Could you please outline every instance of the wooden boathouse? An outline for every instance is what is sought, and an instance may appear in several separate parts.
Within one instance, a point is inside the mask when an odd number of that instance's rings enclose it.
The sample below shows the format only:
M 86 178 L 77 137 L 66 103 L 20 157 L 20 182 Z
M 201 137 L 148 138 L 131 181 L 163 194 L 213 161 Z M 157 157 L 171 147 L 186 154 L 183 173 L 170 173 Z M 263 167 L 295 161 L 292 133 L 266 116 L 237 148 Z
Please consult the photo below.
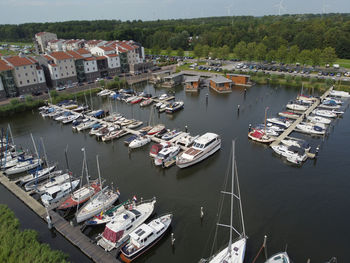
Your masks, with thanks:
M 212 78 L 210 78 L 210 88 L 211 88 L 217 92 L 220 93 L 227 93 L 232 91 L 231 86 L 233 81 L 220 75 L 217 76 Z
M 188 92 L 198 92 L 199 87 L 200 83 L 200 76 L 186 76 L 185 81 L 185 91 Z
M 234 86 L 236 86 L 251 87 L 252 85 L 250 79 L 250 75 L 236 74 L 226 74 L 226 78 L 232 80 Z

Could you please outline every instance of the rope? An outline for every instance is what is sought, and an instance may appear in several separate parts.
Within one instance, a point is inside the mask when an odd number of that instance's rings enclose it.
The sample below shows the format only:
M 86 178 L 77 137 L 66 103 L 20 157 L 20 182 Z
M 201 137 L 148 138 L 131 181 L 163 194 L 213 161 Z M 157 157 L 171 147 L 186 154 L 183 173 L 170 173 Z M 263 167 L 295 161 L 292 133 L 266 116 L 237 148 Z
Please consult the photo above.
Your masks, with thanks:
M 260 254 L 263 248 L 264 248 L 264 243 L 259 250 L 258 253 L 259 254 L 257 254 L 252 262 L 252 263 L 256 263 L 255 262 Z

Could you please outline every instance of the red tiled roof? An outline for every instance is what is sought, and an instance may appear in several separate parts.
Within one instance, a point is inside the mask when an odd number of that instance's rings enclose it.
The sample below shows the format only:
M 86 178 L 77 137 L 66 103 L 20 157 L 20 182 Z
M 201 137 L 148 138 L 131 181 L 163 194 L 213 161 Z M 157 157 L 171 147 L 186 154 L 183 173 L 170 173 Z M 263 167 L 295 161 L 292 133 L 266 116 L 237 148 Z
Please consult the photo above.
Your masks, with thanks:
M 40 36 L 46 33 L 47 32 L 40 32 L 34 35 L 39 36 Z
M 5 71 L 14 69 L 13 68 L 13 67 L 9 65 L 4 61 L 0 59 L 0 71 Z
M 117 54 L 108 54 L 105 56 L 112 57 L 117 57 L 119 55 Z
M 100 56 L 95 58 L 97 59 L 95 60 L 99 60 L 106 59 L 106 57 L 104 56 Z
M 96 58 L 94 57 L 89 57 L 84 59 L 85 61 L 89 61 L 96 60 Z
M 7 61 L 11 64 L 16 67 L 29 65 L 34 64 L 31 60 L 25 57 L 13 56 L 11 57 L 6 58 Z
M 32 57 L 27 57 L 27 59 L 28 59 L 34 63 L 35 63 L 39 62 Z
M 85 58 L 76 52 L 74 51 L 66 51 L 66 53 L 67 53 L 76 59 L 83 59 Z
M 50 44 L 56 43 L 62 40 L 56 39 L 52 40 L 51 40 L 47 43 L 52 43 Z
M 54 63 L 50 63 L 52 64 L 48 64 L 51 65 L 53 67 L 57 67 L 58 65 Z
M 49 61 L 54 59 L 47 55 L 41 55 Z
M 103 49 L 105 51 L 114 51 L 114 49 L 108 46 L 100 46 L 99 48 Z
M 56 59 L 57 60 L 73 59 L 72 58 L 72 56 L 68 54 L 67 53 L 62 51 L 57 51 L 59 52 L 53 52 L 48 55 Z
M 91 53 L 87 50 L 83 48 L 79 48 L 81 49 L 76 50 L 76 52 L 82 55 L 83 54 L 89 54 Z

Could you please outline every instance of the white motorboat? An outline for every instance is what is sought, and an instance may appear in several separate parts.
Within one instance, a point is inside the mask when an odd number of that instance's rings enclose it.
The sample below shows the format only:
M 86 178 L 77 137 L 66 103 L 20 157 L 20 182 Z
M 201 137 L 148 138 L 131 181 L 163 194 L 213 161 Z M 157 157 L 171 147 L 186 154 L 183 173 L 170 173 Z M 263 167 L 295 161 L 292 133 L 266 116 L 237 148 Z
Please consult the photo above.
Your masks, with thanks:
M 278 114 L 279 116 L 291 119 L 297 119 L 301 116 L 298 114 L 293 112 L 285 111 L 283 112 L 279 112 Z
M 331 120 L 330 119 L 318 116 L 307 116 L 307 120 L 308 120 L 314 123 L 318 123 L 329 124 L 331 123 Z
M 160 142 L 162 143 L 152 145 L 151 149 L 150 150 L 149 154 L 151 158 L 155 158 L 162 149 L 172 146 L 171 145 L 169 142 Z
M 289 257 L 287 253 L 288 252 L 281 252 L 276 254 L 275 254 L 266 260 L 264 263 L 290 263 L 292 262 Z
M 339 97 L 349 98 L 350 96 L 349 92 L 341 91 L 333 90 L 331 91 L 330 92 L 330 96 L 334 96 Z
M 76 107 L 78 108 L 73 109 L 74 112 L 82 112 L 88 110 L 89 106 L 85 105 L 81 105 L 81 106 Z
M 150 135 L 154 135 L 158 133 L 164 129 L 165 129 L 165 125 L 161 124 L 159 124 L 155 126 L 150 130 L 149 130 L 147 134 Z
M 70 123 L 77 119 L 82 115 L 78 114 L 74 114 L 72 115 L 71 115 L 62 120 L 62 123 L 65 124 Z
M 188 133 L 183 133 L 183 134 L 180 138 L 176 140 L 176 144 L 181 145 L 187 147 L 189 147 L 198 137 L 199 139 L 199 135 L 193 136 L 192 136 Z
M 96 132 L 95 136 L 98 138 L 105 136 L 114 131 L 118 130 L 118 127 L 114 125 L 111 125 L 99 130 L 99 131 Z
M 97 93 L 97 96 L 102 96 L 100 97 L 107 96 L 112 93 L 111 92 L 111 91 L 107 89 L 104 89 Z
M 324 135 L 326 132 L 324 128 L 318 126 L 311 123 L 304 123 L 302 122 L 295 127 L 297 128 L 296 131 L 297 131 L 313 135 Z
M 276 145 L 272 146 L 271 147 L 275 153 L 284 157 L 288 159 L 286 160 L 294 160 L 299 164 L 300 164 L 305 161 L 306 161 L 307 157 L 305 150 L 305 149 L 295 146 L 288 146 L 281 144 L 280 145 Z
M 72 192 L 78 185 L 80 180 L 73 180 L 75 181 L 65 183 L 61 185 L 54 186 L 49 189 L 41 196 L 41 200 L 44 205 L 48 206 L 59 201 L 66 196 Z
M 169 96 L 167 94 L 163 94 L 159 96 L 159 100 L 164 100 L 168 98 Z
M 292 124 L 292 121 L 290 121 L 284 118 L 269 118 L 268 117 L 267 122 L 275 124 L 282 127 L 286 129 L 287 128 Z
M 334 109 L 339 109 L 341 106 L 337 104 L 333 103 L 323 103 L 319 105 L 318 104 L 318 108 L 325 109 L 333 110 Z
M 136 121 L 132 123 L 127 126 L 127 128 L 132 129 L 134 129 L 139 127 L 144 123 L 141 121 Z
M 340 105 L 344 104 L 343 103 L 343 101 L 332 97 L 329 97 L 325 98 L 323 102 L 329 103 L 329 102 L 333 104 L 334 103 Z
M 157 103 L 153 106 L 157 109 L 159 109 L 163 104 L 163 102 L 159 102 Z
M 327 110 L 317 110 L 317 109 L 312 112 L 315 115 L 328 118 L 336 118 L 337 116 L 337 114 L 331 111 Z
M 307 151 L 308 153 L 311 148 L 310 144 L 308 143 L 304 140 L 296 138 L 288 137 L 284 138 L 286 139 L 281 140 L 281 143 L 287 146 L 287 147 L 292 146 L 297 146 L 297 147 L 305 149 L 306 153 Z
M 107 209 L 118 199 L 120 194 L 112 189 L 108 189 L 108 186 L 105 188 L 100 192 L 94 196 L 80 209 L 76 215 L 76 219 L 77 223 L 83 222 L 84 221 L 94 216 Z
M 318 99 L 314 97 L 301 94 L 297 96 L 297 100 L 304 102 L 310 102 L 312 103 L 316 101 Z
M 176 165 L 180 168 L 184 168 L 195 164 L 207 158 L 213 154 L 221 148 L 221 140 L 220 136 L 214 133 L 206 133 L 195 140 L 191 148 L 180 154 L 176 157 Z
M 104 142 L 119 138 L 129 133 L 125 130 L 123 129 L 117 130 L 117 129 L 109 133 L 104 136 L 102 136 L 102 141 L 104 141 Z
M 44 162 L 40 159 L 35 159 L 31 160 L 19 163 L 17 165 L 5 170 L 4 174 L 6 175 L 10 175 L 25 172 L 31 170 L 37 167 L 43 163 Z
M 168 132 L 164 134 L 161 138 L 161 139 L 166 140 L 167 140 L 167 141 L 172 139 L 179 135 L 182 132 L 180 131 L 179 131 L 175 129 L 173 130 Z
M 199 262 L 218 263 L 243 263 L 245 255 L 246 245 L 247 238 L 245 232 L 245 226 L 243 218 L 243 214 L 240 191 L 238 179 L 237 169 L 235 157 L 235 145 L 234 140 L 232 143 L 233 145 L 231 153 L 232 160 L 231 167 L 231 173 L 228 173 L 225 182 L 224 189 L 220 192 L 230 196 L 230 204 L 231 202 L 230 211 L 230 224 L 226 224 L 220 223 L 221 217 L 224 198 L 221 199 L 218 219 L 217 226 L 228 228 L 229 238 L 227 246 L 223 249 L 219 251 L 208 259 L 203 259 Z M 236 199 L 238 203 L 237 210 L 237 216 L 236 218 L 240 220 L 242 231 L 237 230 L 234 226 L 234 202 Z M 228 179 L 231 179 L 231 185 L 230 189 L 225 189 L 229 187 L 227 187 Z M 239 236 L 237 238 L 233 238 L 234 233 Z M 232 173 L 232 177 L 228 175 Z M 214 240 L 214 245 L 216 241 L 218 240 Z M 215 232 L 216 237 L 217 232 Z
M 114 122 L 118 120 L 121 116 L 121 115 L 117 113 L 113 113 L 108 116 L 102 119 L 105 121 L 110 122 Z
M 149 105 L 152 104 L 153 100 L 154 99 L 151 98 L 147 99 L 143 101 L 140 103 L 140 107 L 144 107 Z
M 289 103 L 291 104 L 287 104 L 286 107 L 288 109 L 295 111 L 305 111 L 310 107 L 308 106 L 295 103 Z
M 69 180 L 70 176 L 68 173 L 64 173 L 66 174 L 61 174 L 56 176 L 52 176 L 47 180 L 49 181 L 39 184 L 34 188 L 36 193 L 41 194 L 47 191 L 54 186 L 57 186 L 65 183 Z
M 170 103 L 164 102 L 158 109 L 159 113 L 165 112 L 166 110 L 170 105 Z
M 98 132 L 107 127 L 107 124 L 103 124 L 97 123 L 96 124 L 92 126 L 91 130 L 89 131 L 89 135 L 96 135 Z
M 179 146 L 175 145 L 173 146 L 167 147 L 162 149 L 157 155 L 154 160 L 154 164 L 157 166 L 163 165 L 168 162 L 176 159 L 176 157 L 180 151 L 181 150 Z
M 140 136 L 138 137 L 132 141 L 130 142 L 129 147 L 130 148 L 132 149 L 141 147 L 149 143 L 150 141 L 151 143 L 151 138 L 146 136 Z
M 30 174 L 24 176 L 20 178 L 19 184 L 22 185 L 27 183 L 33 180 L 40 180 L 38 179 L 46 175 L 47 175 L 53 171 L 56 167 L 55 165 L 52 166 L 48 167 Z M 46 179 L 47 177 L 43 178 Z
M 131 96 L 125 99 L 126 104 L 127 103 L 129 103 L 137 98 L 137 96 Z
M 137 258 L 145 252 L 162 238 L 165 233 L 169 227 L 171 223 L 173 215 L 171 214 L 167 214 L 153 220 L 147 224 L 143 224 L 130 233 L 130 238 L 128 242 L 121 248 L 121 259 L 125 262 L 129 262 Z
M 136 204 L 137 203 L 130 204 L 124 211 L 118 212 L 112 217 L 109 217 L 105 228 L 100 240 L 96 243 L 108 251 L 109 251 L 115 248 L 119 247 L 129 239 L 129 235 L 139 226 L 145 222 L 153 213 L 156 200 L 154 197 L 152 200 L 147 201 Z
M 184 108 L 184 102 L 182 101 L 176 101 L 172 103 L 167 107 L 165 109 L 166 113 L 170 113 L 170 114 L 178 111 Z
M 89 120 L 89 121 L 82 123 L 76 127 L 76 130 L 79 131 L 84 131 L 82 130 L 90 129 L 93 125 L 97 123 L 97 121 L 95 120 Z

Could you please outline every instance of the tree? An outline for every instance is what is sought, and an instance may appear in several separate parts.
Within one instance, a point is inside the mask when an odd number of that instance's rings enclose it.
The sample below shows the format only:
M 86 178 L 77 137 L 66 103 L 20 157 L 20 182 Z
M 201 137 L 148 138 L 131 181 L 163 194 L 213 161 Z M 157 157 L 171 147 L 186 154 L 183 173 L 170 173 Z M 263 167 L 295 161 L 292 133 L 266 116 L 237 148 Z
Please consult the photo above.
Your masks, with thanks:
M 295 63 L 299 54 L 300 50 L 299 52 L 299 47 L 295 45 L 291 46 L 293 47 L 290 47 L 287 57 L 287 61 L 290 63 Z
M 221 57 L 225 59 L 227 59 L 229 55 L 230 51 L 230 48 L 226 45 L 224 45 L 221 49 Z
M 245 59 L 247 55 L 247 51 L 248 53 L 246 42 L 242 41 L 238 43 L 234 48 L 234 52 L 237 58 L 241 60 Z
M 257 46 L 255 42 L 251 42 L 247 44 L 247 52 L 246 56 L 247 60 L 252 61 L 254 59 L 256 48 Z
M 194 56 L 199 59 L 202 55 L 202 45 L 198 44 L 194 47 Z
M 100 80 L 99 82 L 99 86 L 103 88 L 105 87 L 105 81 L 104 80 Z
M 303 65 L 310 63 L 312 54 L 310 50 L 303 50 L 303 52 L 302 50 L 298 56 L 298 60 L 300 64 L 301 63 Z
M 167 56 L 171 56 L 172 52 L 171 46 L 170 48 L 169 46 L 166 50 L 166 54 Z
M 219 54 L 219 49 L 214 47 L 212 48 L 211 49 L 210 53 L 211 55 L 212 60 L 213 59 L 218 58 Z
M 181 48 L 180 47 L 177 51 L 177 56 L 182 57 L 184 56 L 184 50 Z
M 326 63 L 327 64 L 331 64 L 335 62 L 337 58 L 337 56 L 335 52 L 335 49 L 332 47 L 327 47 L 323 50 L 322 55 L 322 61 Z
M 265 59 L 267 54 L 266 55 L 267 48 L 263 43 L 259 43 L 256 48 L 254 54 L 254 56 L 255 60 L 260 61 L 264 60 Z M 271 62 L 273 60 L 272 58 Z
M 276 59 L 281 62 L 285 62 L 287 57 L 287 53 L 288 51 L 286 46 L 283 45 L 279 47 L 276 54 Z
M 277 54 L 276 50 L 270 50 L 266 55 L 265 59 L 269 62 L 276 60 Z
M 202 56 L 204 57 L 208 57 L 210 52 L 210 47 L 207 45 L 203 45 L 202 48 Z
M 316 48 L 317 49 L 312 50 L 310 55 L 310 59 L 313 66 L 317 66 L 321 64 L 322 61 L 321 60 L 322 53 L 320 49 Z

